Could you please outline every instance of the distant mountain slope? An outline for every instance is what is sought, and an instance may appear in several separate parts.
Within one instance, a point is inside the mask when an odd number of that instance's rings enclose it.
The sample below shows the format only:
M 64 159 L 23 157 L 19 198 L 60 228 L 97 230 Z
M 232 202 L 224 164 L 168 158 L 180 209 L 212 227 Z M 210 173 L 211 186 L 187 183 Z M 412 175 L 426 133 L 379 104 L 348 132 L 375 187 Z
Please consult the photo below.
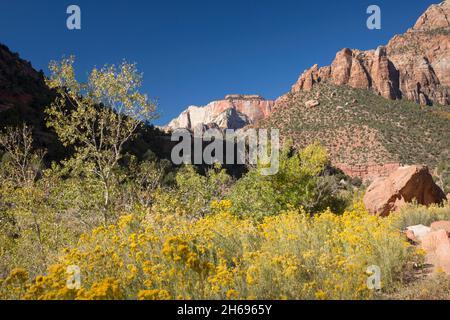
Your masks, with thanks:
M 331 65 L 320 68 L 316 65 L 304 72 L 293 86 L 292 91 L 310 90 L 314 85 L 323 81 L 329 81 L 337 85 L 348 85 L 354 88 L 369 89 L 388 99 L 399 99 L 404 98 L 425 105 L 435 103 L 443 105 L 450 105 L 450 0 L 440 3 L 442 4 L 433 5 L 419 18 L 415 26 L 402 35 L 395 36 L 386 47 L 382 46 L 375 50 L 363 51 L 345 48 L 338 52 L 335 59 Z M 278 101 L 282 103 L 282 98 Z
M 291 92 L 284 97 L 284 102 L 266 119 L 258 123 L 258 127 L 270 128 L 275 127 L 280 129 L 283 139 L 293 139 L 294 143 L 299 147 L 305 146 L 315 141 L 319 141 L 327 147 L 335 164 L 341 164 L 351 167 L 397 163 L 409 164 L 414 163 L 421 163 L 433 166 L 437 164 L 439 158 L 450 150 L 450 106 L 434 107 L 424 107 L 412 102 L 404 100 L 388 100 L 370 91 L 363 89 L 355 89 L 348 86 L 338 86 L 326 81 L 315 85 L 308 91 Z
M 361 50 L 345 48 L 338 52 L 335 59 L 330 66 L 320 67 L 316 65 L 303 73 L 292 87 L 289 94 L 312 90 L 316 86 L 323 82 L 340 86 L 345 85 L 353 88 L 369 90 L 387 99 L 394 100 L 408 100 L 425 105 L 437 104 L 444 105 L 450 104 L 450 0 L 431 6 L 419 18 L 414 26 L 404 34 L 395 36 L 386 46 L 381 46 L 375 50 L 361 51 Z M 186 128 L 192 130 L 197 127 L 208 128 L 212 127 L 237 129 L 245 125 L 251 125 L 270 116 L 273 110 L 283 108 L 288 101 L 287 95 L 283 95 L 274 102 L 247 96 L 227 97 L 223 100 L 213 102 L 204 107 L 191 106 L 169 123 L 166 129 Z
M 450 145 L 450 43 L 450 0 L 440 4 L 431 6 L 418 20 L 415 26 L 402 35 L 395 36 L 388 44 L 375 50 L 365 51 L 346 48 L 337 53 L 336 58 L 330 66 L 320 68 L 316 65 L 304 72 L 292 87 L 290 92 L 277 99 L 273 113 L 267 118 L 257 124 L 258 127 L 276 127 L 280 129 L 284 139 L 291 138 L 299 148 L 317 140 L 326 146 L 330 153 L 333 163 L 350 175 L 364 177 L 388 173 L 401 164 L 424 164 L 434 167 L 443 159 L 449 159 Z
M 0 44 L 0 130 L 7 126 L 16 126 L 23 123 L 33 127 L 33 131 L 35 143 L 38 147 L 47 149 L 52 158 L 62 156 L 64 149 L 57 139 L 56 134 L 45 126 L 45 107 L 49 105 L 52 98 L 52 91 L 46 86 L 43 73 L 35 70 L 30 63 L 20 58 L 18 54 L 12 52 L 4 45 Z
M 440 4 L 431 6 L 405 34 L 394 37 L 387 46 L 369 51 L 344 49 L 339 52 L 331 66 L 319 68 L 317 65 L 305 72 L 293 86 L 291 91 L 274 102 L 252 95 L 231 95 L 202 107 L 192 106 L 169 124 L 168 129 L 185 128 L 191 129 L 212 127 L 237 129 L 250 125 L 260 127 L 276 127 L 281 130 L 283 139 L 292 138 L 297 146 L 303 146 L 318 140 L 328 147 L 334 163 L 344 167 L 373 166 L 403 163 L 419 163 L 435 166 L 441 157 L 447 157 L 450 149 L 450 106 L 423 107 L 415 103 L 448 105 L 450 101 L 450 0 Z M 37 145 L 47 148 L 52 158 L 67 155 L 60 145 L 55 134 L 46 128 L 44 109 L 51 102 L 52 92 L 45 86 L 43 74 L 33 69 L 31 64 L 21 59 L 5 46 L 0 45 L 0 128 L 25 122 L 34 127 Z M 168 138 L 152 128 L 148 127 L 142 129 L 142 136 L 128 147 L 140 156 L 150 147 L 159 153 L 170 154 Z
M 165 128 L 168 130 L 183 129 L 187 129 L 191 130 L 212 128 L 229 129 L 239 129 L 263 119 L 271 113 L 274 105 L 274 101 L 266 100 L 262 97 L 257 95 L 228 95 L 222 100 L 214 101 L 203 107 L 191 106 L 180 114 L 180 116 L 170 122 Z

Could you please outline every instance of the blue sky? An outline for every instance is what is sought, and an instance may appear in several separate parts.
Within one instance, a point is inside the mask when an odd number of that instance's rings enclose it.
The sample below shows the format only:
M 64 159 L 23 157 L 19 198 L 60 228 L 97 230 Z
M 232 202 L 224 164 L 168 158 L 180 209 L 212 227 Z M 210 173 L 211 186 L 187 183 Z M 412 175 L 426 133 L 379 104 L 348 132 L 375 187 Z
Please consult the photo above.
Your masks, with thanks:
M 161 117 L 155 124 L 164 124 L 176 116 L 189 105 L 203 105 L 231 93 L 260 94 L 269 99 L 273 99 L 288 91 L 301 72 L 314 64 L 327 65 L 331 63 L 337 51 L 344 47 L 370 49 L 386 43 L 395 34 L 405 32 L 428 6 L 440 0 L 332 0 L 314 1 L 292 0 L 139 0 L 118 1 L 106 0 L 74 0 L 70 1 L 54 0 L 0 0 L 0 41 L 32 63 L 34 67 L 47 73 L 48 61 L 72 54 L 77 56 L 77 71 L 81 80 L 93 66 L 101 66 L 106 63 L 120 63 L 123 59 L 138 63 L 138 67 L 144 74 L 144 91 L 154 98 L 158 98 Z M 79 5 L 82 13 L 82 31 L 69 31 L 66 27 L 66 8 L 73 3 Z M 382 30 L 369 30 L 366 26 L 366 8 L 373 3 L 381 7 L 382 13 Z

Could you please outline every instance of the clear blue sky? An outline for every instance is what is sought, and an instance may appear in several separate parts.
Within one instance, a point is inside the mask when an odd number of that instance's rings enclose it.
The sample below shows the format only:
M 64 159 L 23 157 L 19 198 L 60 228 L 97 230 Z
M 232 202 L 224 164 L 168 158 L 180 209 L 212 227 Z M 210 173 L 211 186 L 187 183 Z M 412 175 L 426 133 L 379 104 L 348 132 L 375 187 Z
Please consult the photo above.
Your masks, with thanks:
M 0 0 L 0 41 L 31 62 L 36 69 L 47 71 L 48 62 L 66 55 L 75 54 L 77 58 L 77 69 L 81 80 L 93 66 L 100 66 L 106 63 L 119 63 L 123 59 L 138 63 L 138 67 L 144 74 L 144 91 L 152 97 L 158 98 L 161 117 L 156 124 L 165 124 L 189 105 L 202 105 L 231 93 L 260 94 L 267 98 L 273 99 L 288 91 L 301 72 L 314 64 L 329 65 L 337 51 L 344 47 L 370 49 L 386 43 L 394 34 L 405 32 L 429 5 L 440 0 L 328 0 L 319 1 L 289 0 L 132 0 L 124 1 L 102 0 L 75 0 L 71 1 L 55 0 Z M 66 8 L 71 4 L 80 5 L 82 12 L 82 31 L 69 31 L 66 27 Z M 382 30 L 374 31 L 366 29 L 366 9 L 371 4 L 380 5 L 382 12 Z

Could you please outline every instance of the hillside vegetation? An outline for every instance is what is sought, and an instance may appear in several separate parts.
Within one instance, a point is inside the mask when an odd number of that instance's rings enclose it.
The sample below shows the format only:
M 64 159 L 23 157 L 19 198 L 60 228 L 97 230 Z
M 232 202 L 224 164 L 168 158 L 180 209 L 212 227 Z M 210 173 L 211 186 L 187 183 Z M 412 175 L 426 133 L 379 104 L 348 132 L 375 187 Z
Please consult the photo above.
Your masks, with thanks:
M 218 163 L 200 175 L 194 166 L 183 166 L 176 170 L 166 161 L 159 160 L 150 153 L 140 160 L 127 152 L 126 144 L 142 138 L 142 119 L 155 117 L 155 105 L 140 91 L 141 77 L 134 64 L 124 63 L 92 70 L 86 84 L 75 80 L 74 58 L 50 64 L 52 74 L 46 83 L 55 90 L 56 99 L 46 109 L 47 125 L 53 128 L 61 144 L 74 150 L 64 160 L 47 165 L 43 160 L 46 150 L 33 143 L 32 129 L 25 124 L 0 131 L 0 299 L 337 299 L 371 299 L 401 296 L 448 299 L 445 288 L 427 295 L 422 293 L 422 288 L 435 288 L 435 278 L 423 278 L 424 253 L 408 242 L 403 232 L 406 224 L 450 220 L 449 205 L 430 208 L 409 207 L 405 212 L 385 218 L 369 214 L 361 201 L 361 192 L 330 170 L 330 160 L 325 148 L 316 142 L 296 151 L 287 142 L 280 154 L 280 171 L 274 176 L 262 176 L 259 167 L 252 168 L 239 180 L 233 179 Z M 370 266 L 378 266 L 382 273 L 380 290 L 374 290 L 367 285 Z M 422 119 L 434 119 L 438 125 L 448 120 L 411 106 L 411 112 L 423 114 Z M 336 129 L 338 122 L 326 117 L 328 126 Z M 295 119 L 301 118 L 303 113 L 292 113 Z M 327 103 L 311 111 L 319 112 Z M 73 274 L 79 271 L 79 283 Z
M 314 86 L 311 91 L 301 91 L 297 93 L 288 93 L 277 105 L 277 110 L 267 119 L 259 123 L 259 127 L 269 128 L 273 127 L 280 128 L 283 138 L 291 138 L 298 147 L 303 147 L 316 141 L 320 141 L 327 149 L 334 163 L 344 163 L 348 165 L 382 164 L 390 162 L 398 162 L 404 164 L 424 164 L 434 167 L 444 158 L 449 156 L 445 153 L 450 149 L 450 106 L 421 106 L 415 103 L 404 100 L 388 100 L 381 97 L 368 90 L 356 89 L 345 86 L 337 86 L 323 82 Z M 316 99 L 321 105 L 311 108 L 306 107 L 305 102 Z

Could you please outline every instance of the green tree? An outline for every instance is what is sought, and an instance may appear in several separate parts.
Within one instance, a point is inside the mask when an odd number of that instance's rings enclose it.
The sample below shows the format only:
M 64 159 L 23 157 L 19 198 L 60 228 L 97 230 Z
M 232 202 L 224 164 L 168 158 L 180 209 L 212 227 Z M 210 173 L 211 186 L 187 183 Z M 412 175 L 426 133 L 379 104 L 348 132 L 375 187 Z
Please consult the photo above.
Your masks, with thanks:
M 74 57 L 58 62 L 51 62 L 49 66 L 52 75 L 47 82 L 48 86 L 56 90 L 58 96 L 47 110 L 48 118 L 48 126 L 54 128 L 64 146 L 72 146 L 75 150 L 74 156 L 64 164 L 72 170 L 98 178 L 103 185 L 104 201 L 104 221 L 108 222 L 108 213 L 114 181 L 114 172 L 123 156 L 124 145 L 134 138 L 139 127 L 144 122 L 149 122 L 156 117 L 155 104 L 149 101 L 147 96 L 139 92 L 142 81 L 142 76 L 137 70 L 136 65 L 124 62 L 117 67 L 113 65 L 107 65 L 100 69 L 94 68 L 90 73 L 86 83 L 79 83 L 75 78 Z
M 233 204 L 232 210 L 238 215 L 259 219 L 276 214 L 291 207 L 303 207 L 307 212 L 314 213 L 329 207 L 336 209 L 340 203 L 338 192 L 337 183 L 334 177 L 325 174 L 325 170 L 330 163 L 325 149 L 318 144 L 311 145 L 302 150 L 291 155 L 291 144 L 287 143 L 280 154 L 280 166 L 279 171 L 276 175 L 266 176 L 260 174 L 258 168 L 252 170 L 234 185 L 229 197 Z
M 73 228 L 63 218 L 63 214 L 55 209 L 52 199 L 60 199 L 60 197 L 53 197 L 53 177 L 47 176 L 47 170 L 43 170 L 43 157 L 46 152 L 33 148 L 32 129 L 25 125 L 6 128 L 0 135 L 0 147 L 5 153 L 0 168 L 0 177 L 3 181 L 0 185 L 0 274 L 14 265 L 27 265 L 33 274 L 45 271 L 50 256 L 56 254 L 67 241 L 67 236 L 76 232 L 77 228 Z

